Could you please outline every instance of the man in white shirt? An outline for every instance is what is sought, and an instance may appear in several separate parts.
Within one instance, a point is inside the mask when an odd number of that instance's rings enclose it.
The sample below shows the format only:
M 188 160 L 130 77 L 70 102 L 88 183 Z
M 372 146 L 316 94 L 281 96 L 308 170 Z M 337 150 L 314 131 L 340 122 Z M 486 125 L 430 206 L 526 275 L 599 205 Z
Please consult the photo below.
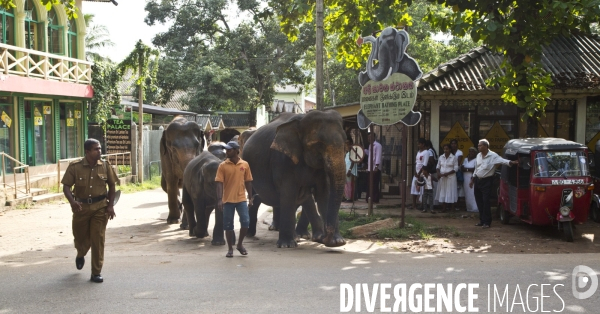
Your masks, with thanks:
M 375 133 L 370 133 L 368 139 L 369 137 L 369 142 L 373 144 L 373 161 L 371 161 L 371 155 L 368 156 L 368 171 L 370 172 L 374 172 L 373 181 L 373 195 L 372 197 L 373 203 L 378 203 L 380 198 L 380 191 L 379 184 L 381 180 L 381 172 L 380 170 L 382 158 L 382 148 L 381 144 L 376 141 L 376 137 Z M 367 191 L 367 201 L 370 195 L 370 173 L 367 179 L 369 183 Z
M 479 141 L 478 147 L 479 153 L 476 158 L 476 165 L 468 187 L 473 188 L 474 185 L 474 193 L 480 216 L 480 222 L 475 226 L 480 226 L 483 228 L 490 228 L 492 220 L 490 198 L 491 198 L 493 178 L 496 167 L 501 164 L 509 166 L 514 164 L 519 165 L 517 160 L 511 161 L 503 158 L 494 152 L 489 150 L 489 143 L 485 138 Z

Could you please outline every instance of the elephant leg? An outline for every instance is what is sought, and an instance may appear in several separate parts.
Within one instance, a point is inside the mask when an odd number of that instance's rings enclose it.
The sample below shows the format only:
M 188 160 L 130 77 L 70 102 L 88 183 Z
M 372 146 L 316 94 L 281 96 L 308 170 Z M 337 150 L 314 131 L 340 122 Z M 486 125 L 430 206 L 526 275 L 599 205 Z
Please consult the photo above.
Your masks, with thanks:
M 310 238 L 310 234 L 308 231 L 308 223 L 310 222 L 312 231 L 313 233 L 312 237 L 312 241 L 318 242 L 323 236 L 323 223 L 321 217 L 319 216 L 313 199 L 310 198 L 302 204 L 302 214 L 296 228 L 296 232 L 299 236 L 307 239 Z
M 184 210 L 184 217 L 187 217 L 187 222 L 189 223 L 185 226 L 190 228 L 189 229 L 189 236 L 193 236 L 194 234 L 194 230 L 196 226 L 196 220 L 194 216 L 194 203 L 191 198 L 185 187 L 184 186 L 182 193 L 182 203 Z M 180 226 L 183 230 L 182 224 Z
M 269 226 L 269 230 L 272 231 L 279 231 L 280 213 L 280 207 L 273 206 L 273 216 L 271 225 Z
M 224 245 L 226 244 L 224 235 L 223 222 L 223 211 L 216 210 L 215 213 L 215 224 L 213 230 L 213 238 L 211 242 L 212 245 Z M 207 216 L 207 222 L 209 217 L 212 210 L 212 209 L 208 210 L 207 211 L 208 215 Z M 232 242 L 235 243 L 235 235 L 234 238 Z
M 177 179 L 173 180 L 168 180 L 167 187 L 169 214 L 167 218 L 167 224 L 176 224 L 180 222 L 181 211 L 180 210 L 179 192 L 178 181 Z
M 198 221 L 195 227 L 194 231 L 194 235 L 198 238 L 203 238 L 208 236 L 207 228 L 208 222 L 207 213 L 205 201 L 201 196 L 196 199 L 194 203 L 195 205 L 194 210 Z M 210 216 L 210 211 L 208 211 L 208 216 Z
M 249 228 L 247 233 L 247 237 L 248 236 L 252 237 L 256 235 L 257 227 L 257 218 L 258 210 L 261 204 L 261 200 L 259 195 L 255 195 L 253 201 L 253 205 L 249 207 L 249 211 L 250 219 Z
M 183 200 L 183 195 L 182 197 L 182 202 L 179 206 L 182 217 L 180 227 L 183 230 L 188 230 L 188 216 L 185 211 L 184 209 Z
M 282 194 L 281 201 L 281 205 L 279 217 L 279 238 L 277 242 L 277 248 L 286 247 L 290 248 L 293 247 L 297 247 L 296 236 L 295 232 L 296 218 L 296 210 L 298 206 L 295 203 L 296 198 L 295 195 L 288 195 Z

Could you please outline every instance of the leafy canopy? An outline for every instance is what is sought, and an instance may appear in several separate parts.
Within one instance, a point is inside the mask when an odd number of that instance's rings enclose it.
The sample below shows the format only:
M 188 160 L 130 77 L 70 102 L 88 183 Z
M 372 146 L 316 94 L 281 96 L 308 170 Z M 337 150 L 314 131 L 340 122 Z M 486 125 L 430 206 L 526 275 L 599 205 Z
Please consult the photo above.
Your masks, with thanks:
M 76 0 L 39 0 L 45 7 L 47 11 L 51 11 L 52 5 L 58 4 L 62 4 L 69 19 L 76 18 L 78 17 L 78 9 L 76 6 Z M 12 0 L 0 0 L 0 8 L 9 9 L 17 7 Z
M 159 52 L 157 50 L 153 49 L 146 45 L 140 40 L 136 44 L 134 50 L 118 65 L 118 69 L 121 74 L 122 75 L 130 70 L 136 78 L 135 85 L 144 91 L 148 88 L 155 89 L 156 73 L 158 66 L 150 66 L 151 62 L 157 62 Z M 146 95 L 143 92 L 142 95 Z

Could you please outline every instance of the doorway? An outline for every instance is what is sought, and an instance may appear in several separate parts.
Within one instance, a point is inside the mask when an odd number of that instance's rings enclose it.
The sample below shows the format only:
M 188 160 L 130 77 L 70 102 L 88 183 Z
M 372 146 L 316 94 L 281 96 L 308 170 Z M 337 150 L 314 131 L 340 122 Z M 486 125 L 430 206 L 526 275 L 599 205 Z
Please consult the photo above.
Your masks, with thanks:
M 25 123 L 27 146 L 26 144 L 27 164 L 33 166 L 55 163 L 54 130 L 53 112 L 52 103 L 48 101 L 30 101 L 26 100 L 24 105 L 25 109 Z

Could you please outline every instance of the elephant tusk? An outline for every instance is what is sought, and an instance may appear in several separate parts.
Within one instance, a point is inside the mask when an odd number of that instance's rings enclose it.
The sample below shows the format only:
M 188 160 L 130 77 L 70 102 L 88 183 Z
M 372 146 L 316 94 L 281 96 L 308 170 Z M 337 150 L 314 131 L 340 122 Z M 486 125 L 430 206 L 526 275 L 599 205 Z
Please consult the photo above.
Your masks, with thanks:
M 394 68 L 390 67 L 387 75 L 382 81 L 383 81 L 387 79 L 391 76 L 393 69 Z

